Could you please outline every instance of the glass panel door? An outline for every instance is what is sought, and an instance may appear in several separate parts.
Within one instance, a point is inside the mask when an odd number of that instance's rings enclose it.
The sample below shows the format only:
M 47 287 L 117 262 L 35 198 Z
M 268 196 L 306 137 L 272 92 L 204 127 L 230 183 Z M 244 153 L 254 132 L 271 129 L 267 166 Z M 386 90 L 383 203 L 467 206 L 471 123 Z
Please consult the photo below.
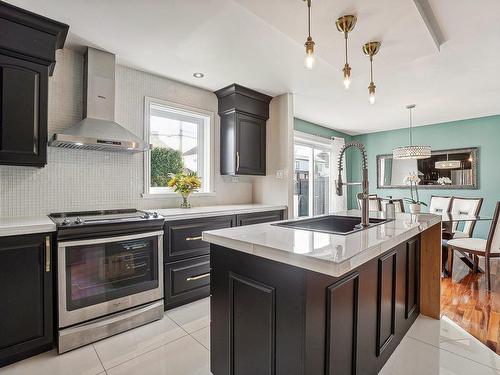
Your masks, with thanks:
M 325 214 L 329 213 L 330 203 L 330 152 L 329 148 L 307 143 L 296 141 L 294 145 L 294 212 L 296 217 L 308 216 Z
M 313 215 L 329 214 L 330 178 L 330 152 L 325 150 L 317 149 L 313 149 L 314 155 L 314 179 L 313 183 L 314 195 L 313 201 L 314 205 Z
M 159 284 L 158 275 L 158 236 L 153 236 L 138 239 L 65 247 L 66 265 L 66 291 L 67 307 L 69 311 L 96 304 L 144 291 L 157 288 Z

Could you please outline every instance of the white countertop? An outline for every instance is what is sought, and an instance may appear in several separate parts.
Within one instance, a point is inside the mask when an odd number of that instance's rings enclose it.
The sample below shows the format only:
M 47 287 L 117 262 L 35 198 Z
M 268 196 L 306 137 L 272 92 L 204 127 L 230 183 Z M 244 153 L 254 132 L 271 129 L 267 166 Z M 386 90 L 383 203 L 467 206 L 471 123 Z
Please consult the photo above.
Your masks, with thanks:
M 430 214 L 420 214 L 398 213 L 395 220 L 347 235 L 338 235 L 284 227 L 275 226 L 268 223 L 209 231 L 203 232 L 203 240 L 215 244 L 236 250 L 329 275 L 336 277 L 341 276 L 355 268 L 387 251 L 441 221 L 441 216 Z M 335 214 L 339 215 L 360 216 L 360 212 L 356 210 L 352 210 Z M 370 217 L 378 217 L 378 213 L 371 213 Z
M 40 233 L 56 232 L 56 226 L 54 222 L 47 216 L 37 216 L 35 217 L 8 217 L 0 218 L 0 237 L 19 235 Z
M 239 204 L 237 205 L 224 205 L 204 206 L 188 208 L 173 208 L 150 210 L 151 209 L 146 210 L 149 212 L 156 212 L 164 216 L 168 220 L 186 219 L 204 217 L 209 217 L 223 215 L 227 215 L 251 213 L 286 209 L 286 206 L 280 205 L 250 204 Z

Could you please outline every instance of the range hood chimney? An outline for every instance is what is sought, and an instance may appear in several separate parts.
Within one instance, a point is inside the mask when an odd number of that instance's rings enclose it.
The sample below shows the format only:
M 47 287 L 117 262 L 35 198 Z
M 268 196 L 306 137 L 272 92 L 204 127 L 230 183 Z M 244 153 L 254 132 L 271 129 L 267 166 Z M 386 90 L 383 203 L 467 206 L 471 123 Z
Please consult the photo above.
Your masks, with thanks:
M 49 142 L 49 146 L 65 148 L 106 151 L 141 152 L 149 150 L 151 146 L 135 135 L 114 121 L 115 87 L 115 55 L 89 47 L 88 47 L 84 57 L 84 82 L 83 105 L 83 120 L 60 133 L 54 134 Z

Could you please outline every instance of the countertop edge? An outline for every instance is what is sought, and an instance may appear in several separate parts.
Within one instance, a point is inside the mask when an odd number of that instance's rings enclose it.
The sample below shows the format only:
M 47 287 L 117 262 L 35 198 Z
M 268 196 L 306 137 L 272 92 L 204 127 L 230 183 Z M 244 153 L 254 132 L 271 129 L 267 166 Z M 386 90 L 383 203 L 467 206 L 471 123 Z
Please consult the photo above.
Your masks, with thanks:
M 409 239 L 440 223 L 442 218 L 437 215 L 432 215 L 426 223 L 410 228 L 405 232 L 384 242 L 368 247 L 354 256 L 344 261 L 338 263 L 323 259 L 285 251 L 277 248 L 251 243 L 247 241 L 230 238 L 209 232 L 203 232 L 202 235 L 204 241 L 267 259 L 335 277 L 341 277 L 367 262 Z

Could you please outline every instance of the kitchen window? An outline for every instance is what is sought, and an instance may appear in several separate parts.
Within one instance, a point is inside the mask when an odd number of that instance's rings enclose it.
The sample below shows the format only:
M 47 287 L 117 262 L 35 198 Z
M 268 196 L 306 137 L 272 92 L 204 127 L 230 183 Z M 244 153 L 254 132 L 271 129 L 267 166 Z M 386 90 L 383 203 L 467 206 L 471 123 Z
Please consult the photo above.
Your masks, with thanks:
M 213 193 L 212 180 L 213 167 L 211 153 L 211 148 L 213 136 L 212 127 L 214 114 L 209 111 L 151 98 L 145 98 L 145 139 L 152 145 L 152 149 L 145 154 L 145 169 L 144 184 L 145 196 L 171 195 L 175 193 L 167 185 L 170 173 L 191 172 L 196 172 L 201 179 L 202 185 L 198 193 Z

